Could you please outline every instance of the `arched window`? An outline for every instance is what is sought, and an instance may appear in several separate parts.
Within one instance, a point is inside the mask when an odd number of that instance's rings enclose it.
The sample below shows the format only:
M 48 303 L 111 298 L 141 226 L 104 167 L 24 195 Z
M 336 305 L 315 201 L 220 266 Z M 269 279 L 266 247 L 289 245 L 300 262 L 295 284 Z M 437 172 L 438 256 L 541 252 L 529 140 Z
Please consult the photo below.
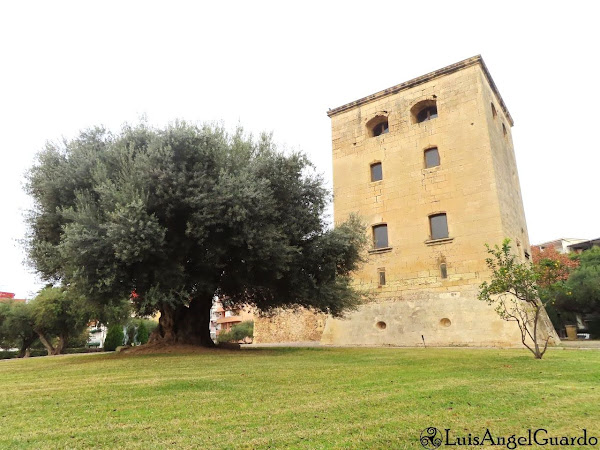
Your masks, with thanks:
M 503 122 L 502 127 L 504 136 L 507 136 L 507 129 L 504 123 Z
M 379 115 L 370 120 L 367 124 L 368 129 L 370 137 L 375 137 L 389 132 L 388 120 L 387 116 Z
M 418 103 L 411 108 L 411 114 L 413 118 L 413 123 L 419 123 L 431 120 L 437 118 L 438 116 L 436 100 L 425 100 Z
M 495 107 L 493 103 L 491 103 L 491 107 L 492 113 L 494 120 L 497 116 L 497 112 Z
M 429 168 L 439 166 L 440 164 L 440 159 L 438 150 L 437 146 L 432 148 L 426 149 L 424 153 L 425 159 L 425 168 Z
M 373 136 L 377 136 L 388 133 L 389 132 L 389 128 L 388 123 L 387 121 L 380 123 L 373 128 Z
M 417 122 L 419 123 L 427 121 L 432 119 L 437 118 L 437 107 L 435 106 L 431 106 L 423 109 L 417 114 Z

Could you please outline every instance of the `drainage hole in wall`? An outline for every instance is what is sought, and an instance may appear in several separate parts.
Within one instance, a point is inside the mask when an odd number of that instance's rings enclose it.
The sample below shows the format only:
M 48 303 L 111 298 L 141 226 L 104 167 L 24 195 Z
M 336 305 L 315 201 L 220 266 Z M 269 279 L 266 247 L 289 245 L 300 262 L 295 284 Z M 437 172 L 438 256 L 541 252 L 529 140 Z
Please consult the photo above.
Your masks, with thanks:
M 448 327 L 451 326 L 451 322 L 450 319 L 446 318 L 444 318 L 440 320 L 440 325 L 444 327 Z
M 387 326 L 385 322 L 381 321 L 380 321 L 376 323 L 377 328 L 381 329 L 382 330 L 386 329 Z

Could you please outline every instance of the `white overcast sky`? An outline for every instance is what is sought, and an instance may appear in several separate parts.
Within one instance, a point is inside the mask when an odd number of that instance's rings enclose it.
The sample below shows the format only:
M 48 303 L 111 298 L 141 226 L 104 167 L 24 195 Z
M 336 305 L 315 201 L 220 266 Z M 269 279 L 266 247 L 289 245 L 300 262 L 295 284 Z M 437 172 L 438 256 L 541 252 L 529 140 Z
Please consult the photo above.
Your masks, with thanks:
M 598 195 L 600 156 L 597 127 L 600 104 L 598 22 L 600 2 L 507 1 L 499 2 L 474 1 L 312 2 L 208 1 L 104 1 L 8 1 L 0 3 L 0 160 L 1 166 L 0 291 L 15 292 L 18 297 L 31 297 L 41 285 L 26 264 L 19 241 L 26 233 L 22 215 L 31 205 L 23 190 L 24 173 L 46 141 L 75 136 L 80 129 L 101 124 L 113 130 L 146 114 L 150 124 L 162 125 L 177 118 L 193 121 L 221 121 L 229 128 L 241 123 L 250 132 L 273 131 L 277 141 L 291 148 L 305 150 L 330 183 L 331 177 L 330 121 L 326 110 L 481 53 L 515 121 L 513 136 L 531 243 L 562 237 L 600 238 Z

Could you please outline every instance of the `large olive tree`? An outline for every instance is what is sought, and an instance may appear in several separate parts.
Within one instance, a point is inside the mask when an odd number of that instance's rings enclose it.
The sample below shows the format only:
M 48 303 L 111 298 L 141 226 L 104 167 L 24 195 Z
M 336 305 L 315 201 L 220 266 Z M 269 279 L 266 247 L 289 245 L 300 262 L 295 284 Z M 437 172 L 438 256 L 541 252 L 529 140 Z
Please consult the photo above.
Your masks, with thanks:
M 144 125 L 125 127 L 116 135 L 99 128 L 82 132 L 78 138 L 58 144 L 48 144 L 29 173 L 28 190 L 36 204 L 30 215 L 29 255 L 35 267 L 46 280 L 67 285 L 91 301 L 106 306 L 130 297 L 138 314 L 149 314 L 160 310 L 160 323 L 150 339 L 157 341 L 212 345 L 208 329 L 210 307 L 216 294 L 227 304 L 251 304 L 262 310 L 286 306 L 301 305 L 337 315 L 359 302 L 359 295 L 350 285 L 350 274 L 359 264 L 365 233 L 356 218 L 329 230 L 323 216 L 329 195 L 304 154 L 278 151 L 268 134 L 254 140 L 239 130 L 231 135 L 220 128 L 177 123 L 164 129 L 153 129 Z

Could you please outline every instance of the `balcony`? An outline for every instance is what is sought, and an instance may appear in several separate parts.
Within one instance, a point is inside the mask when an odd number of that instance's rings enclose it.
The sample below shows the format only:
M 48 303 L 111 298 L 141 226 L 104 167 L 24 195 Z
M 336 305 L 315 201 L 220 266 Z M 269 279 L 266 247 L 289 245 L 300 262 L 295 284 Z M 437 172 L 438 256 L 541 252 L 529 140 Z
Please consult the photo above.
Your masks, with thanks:
M 237 316 L 222 317 L 216 320 L 218 324 L 231 323 L 238 323 L 242 322 L 242 321 L 241 317 L 236 315 Z

